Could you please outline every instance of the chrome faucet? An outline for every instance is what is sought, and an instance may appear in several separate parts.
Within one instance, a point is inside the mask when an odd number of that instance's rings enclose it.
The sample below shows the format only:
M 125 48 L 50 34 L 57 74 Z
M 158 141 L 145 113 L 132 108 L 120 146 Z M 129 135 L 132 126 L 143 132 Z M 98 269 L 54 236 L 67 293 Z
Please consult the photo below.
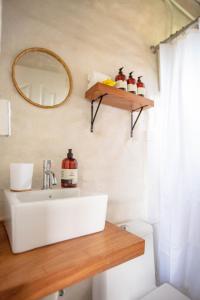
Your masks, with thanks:
M 51 160 L 44 160 L 43 163 L 43 188 L 41 189 L 51 189 L 53 185 L 57 185 L 57 180 L 55 175 L 53 171 L 52 173 L 51 166 Z

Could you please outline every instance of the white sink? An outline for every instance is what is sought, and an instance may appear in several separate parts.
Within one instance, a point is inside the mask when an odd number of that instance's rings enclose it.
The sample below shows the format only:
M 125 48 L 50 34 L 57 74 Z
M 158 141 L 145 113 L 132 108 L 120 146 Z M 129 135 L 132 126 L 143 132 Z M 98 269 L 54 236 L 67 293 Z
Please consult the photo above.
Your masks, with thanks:
M 86 194 L 82 194 L 78 188 L 73 188 L 69 189 L 43 190 L 21 192 L 12 192 L 8 190 L 4 190 L 5 224 L 13 253 L 19 253 L 39 247 L 74 238 L 97 232 L 104 230 L 107 207 L 107 195 L 101 194 L 90 195 Z

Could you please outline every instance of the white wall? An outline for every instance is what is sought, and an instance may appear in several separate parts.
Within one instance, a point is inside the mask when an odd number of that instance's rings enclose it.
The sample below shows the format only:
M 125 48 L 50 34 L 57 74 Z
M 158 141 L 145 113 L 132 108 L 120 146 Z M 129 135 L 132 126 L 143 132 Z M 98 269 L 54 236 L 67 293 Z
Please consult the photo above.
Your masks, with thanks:
M 149 49 L 150 45 L 165 37 L 169 28 L 168 9 L 163 1 L 145 0 L 102 1 L 75 0 L 77 1 L 29 0 L 8 0 L 3 2 L 3 32 L 0 81 L 1 93 L 12 102 L 12 137 L 5 139 L 1 138 L 0 154 L 2 158 L 0 172 L 0 185 L 3 189 L 9 185 L 9 162 L 31 161 L 35 163 L 34 180 L 34 187 L 40 187 L 42 182 L 42 160 L 46 158 L 53 159 L 56 172 L 60 177 L 60 165 L 67 149 L 71 147 L 79 162 L 80 176 L 79 183 L 81 187 L 108 192 L 110 203 L 117 204 L 109 215 L 112 220 L 116 221 L 127 218 L 143 216 L 144 208 L 143 195 L 146 134 L 146 120 L 148 112 L 144 113 L 134 133 L 134 138 L 130 140 L 130 116 L 128 112 L 108 107 L 101 107 L 96 121 L 93 135 L 89 130 L 90 122 L 90 104 L 83 98 L 87 85 L 87 74 L 93 70 L 97 70 L 115 76 L 118 68 L 123 65 L 127 73 L 133 69 L 137 75 L 144 75 L 144 80 L 147 86 L 147 95 L 152 98 L 157 91 L 157 72 L 156 59 Z M 51 110 L 45 110 L 32 106 L 21 98 L 16 92 L 11 80 L 11 65 L 17 53 L 23 49 L 35 46 L 46 47 L 61 55 L 71 69 L 74 82 L 74 89 L 69 102 L 59 108 Z M 179 22 L 185 22 L 185 19 L 178 18 Z
M 11 100 L 12 110 L 12 137 L 0 139 L 0 188 L 6 188 L 9 184 L 9 162 L 34 162 L 35 166 L 33 184 L 35 188 L 40 188 L 42 184 L 42 159 L 54 159 L 54 169 L 60 179 L 60 164 L 68 148 L 72 148 L 79 163 L 79 187 L 99 191 L 103 191 L 109 194 L 109 211 L 108 218 L 113 221 L 120 221 L 131 218 L 144 217 L 145 208 L 144 193 L 144 181 L 146 150 L 146 135 L 148 112 L 144 112 L 134 133 L 134 137 L 130 140 L 130 116 L 128 112 L 113 108 L 104 106 L 100 108 L 94 128 L 94 134 L 90 133 L 90 103 L 83 98 L 87 85 L 87 74 L 95 70 L 115 76 L 119 67 L 124 66 L 126 73 L 134 70 L 136 75 L 143 75 L 147 88 L 147 96 L 153 99 L 158 90 L 156 56 L 150 52 L 149 47 L 163 39 L 169 34 L 171 18 L 168 8 L 163 0 L 76 0 L 72 1 L 58 0 L 6 0 L 3 4 L 3 29 L 2 52 L 0 64 L 0 77 L 1 95 Z M 40 109 L 29 104 L 18 95 L 11 81 L 11 66 L 15 57 L 21 50 L 35 46 L 49 48 L 62 57 L 71 70 L 74 83 L 74 88 L 69 102 L 58 108 L 50 110 Z M 178 21 L 173 24 L 175 27 L 188 21 L 175 10 L 174 15 Z M 86 293 L 85 299 L 90 296 Z
M 2 31 L 2 0 L 0 0 L 0 53 L 1 51 L 1 45 Z

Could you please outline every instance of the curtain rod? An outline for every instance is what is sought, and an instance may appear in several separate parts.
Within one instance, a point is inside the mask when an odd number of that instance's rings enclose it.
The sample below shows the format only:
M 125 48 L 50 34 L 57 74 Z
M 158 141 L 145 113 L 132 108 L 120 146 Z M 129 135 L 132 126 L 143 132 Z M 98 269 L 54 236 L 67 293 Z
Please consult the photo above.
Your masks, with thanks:
M 181 34 L 190 27 L 196 23 L 198 24 L 200 20 L 200 16 L 198 17 L 193 21 L 188 24 L 180 29 L 181 30 L 177 31 L 173 34 L 172 34 L 166 39 L 162 41 L 158 44 L 154 46 L 149 47 L 154 54 L 158 51 L 160 44 L 165 43 L 166 43 L 172 40 Z

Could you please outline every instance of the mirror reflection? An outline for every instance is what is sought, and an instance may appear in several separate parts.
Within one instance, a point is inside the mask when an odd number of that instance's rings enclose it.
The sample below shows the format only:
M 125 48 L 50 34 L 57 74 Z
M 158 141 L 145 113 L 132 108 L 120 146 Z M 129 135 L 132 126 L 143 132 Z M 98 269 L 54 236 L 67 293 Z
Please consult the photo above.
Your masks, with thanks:
M 20 94 L 28 101 L 38 106 L 48 108 L 55 107 L 63 103 L 68 97 L 70 93 L 71 89 L 71 75 L 69 70 L 67 66 L 62 59 L 52 52 L 46 49 L 40 48 L 33 48 L 25 50 L 17 56 L 13 65 L 13 79 L 15 86 Z

